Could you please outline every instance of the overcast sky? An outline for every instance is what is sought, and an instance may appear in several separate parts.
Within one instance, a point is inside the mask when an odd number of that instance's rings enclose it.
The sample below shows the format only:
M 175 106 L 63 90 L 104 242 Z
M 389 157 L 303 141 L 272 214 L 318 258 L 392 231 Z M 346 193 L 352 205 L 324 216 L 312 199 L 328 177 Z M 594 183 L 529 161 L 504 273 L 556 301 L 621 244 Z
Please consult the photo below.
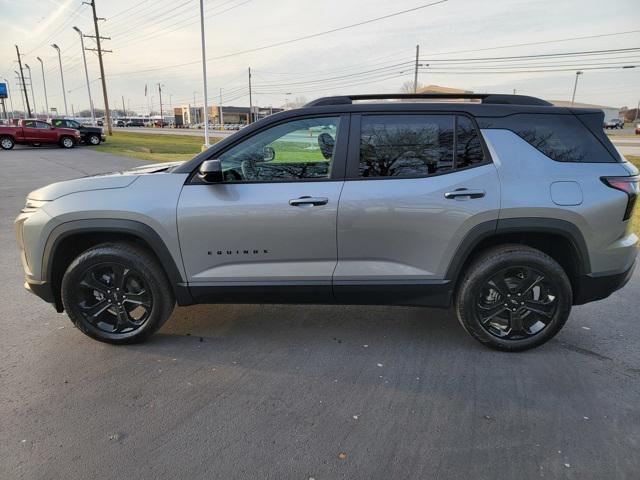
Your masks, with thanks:
M 421 46 L 419 83 L 461 88 L 478 92 L 521 93 L 551 99 L 570 100 L 577 69 L 585 70 L 578 83 L 576 102 L 635 107 L 640 97 L 640 10 L 638 0 L 527 0 L 451 0 L 396 16 L 308 39 L 247 53 L 241 52 L 291 40 L 433 3 L 426 0 L 206 0 L 205 5 L 209 98 L 216 101 L 222 86 L 223 104 L 248 105 L 247 66 L 253 69 L 254 104 L 280 106 L 288 99 L 346 93 L 397 92 L 405 81 L 412 81 L 416 43 Z M 99 16 L 108 18 L 100 23 L 101 35 L 113 38 L 102 45 L 114 51 L 105 55 L 107 86 L 112 107 L 122 107 L 122 100 L 143 114 L 151 101 L 158 110 L 158 82 L 163 84 L 163 105 L 178 105 L 202 101 L 202 76 L 198 0 L 96 0 Z M 69 111 L 72 103 L 76 111 L 89 106 L 78 34 L 71 27 L 76 25 L 87 34 L 94 35 L 90 6 L 81 6 L 81 0 L 0 0 L 0 78 L 9 78 L 16 110 L 21 104 L 14 72 L 17 68 L 14 43 L 19 45 L 25 62 L 32 67 L 37 110 L 43 110 L 44 98 L 40 65 L 35 57 L 43 58 L 50 106 L 63 113 L 62 91 L 56 52 L 49 44 L 56 43 L 61 47 Z M 542 57 L 477 62 L 472 59 L 635 48 L 639 50 L 567 57 Z M 95 107 L 103 107 L 97 56 L 87 51 L 89 75 Z M 556 42 L 550 41 L 624 32 L 632 33 Z M 567 71 L 511 73 L 520 70 L 552 69 Z M 510 45 L 541 42 L 550 43 L 499 48 Z M 85 39 L 85 47 L 95 47 L 93 40 Z M 621 69 L 621 65 L 639 65 L 636 69 Z

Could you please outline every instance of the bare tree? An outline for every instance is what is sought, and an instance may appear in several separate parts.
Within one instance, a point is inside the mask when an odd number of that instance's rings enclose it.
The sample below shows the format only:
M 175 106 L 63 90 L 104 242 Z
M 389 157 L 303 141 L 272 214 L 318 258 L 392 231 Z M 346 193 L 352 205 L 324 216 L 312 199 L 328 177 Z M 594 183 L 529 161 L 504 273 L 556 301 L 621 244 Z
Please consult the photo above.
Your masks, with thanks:
M 414 82 L 412 81 L 407 81 L 402 84 L 402 85 L 399 90 L 400 93 L 414 93 Z M 419 82 L 418 81 L 417 89 L 421 89 L 423 85 Z

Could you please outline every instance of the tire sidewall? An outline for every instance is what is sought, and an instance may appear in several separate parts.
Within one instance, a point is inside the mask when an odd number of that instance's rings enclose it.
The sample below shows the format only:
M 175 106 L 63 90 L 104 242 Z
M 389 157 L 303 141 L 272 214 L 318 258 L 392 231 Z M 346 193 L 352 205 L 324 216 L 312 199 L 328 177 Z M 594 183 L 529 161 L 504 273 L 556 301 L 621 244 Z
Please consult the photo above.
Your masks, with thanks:
M 458 293 L 457 309 L 458 317 L 466 330 L 475 338 L 485 345 L 499 350 L 514 351 L 526 350 L 541 345 L 555 336 L 565 323 L 570 313 L 572 304 L 572 291 L 570 282 L 564 270 L 552 259 L 540 251 L 514 250 L 500 253 L 494 261 L 485 260 L 478 262 L 470 268 Z M 558 305 L 552 319 L 541 332 L 531 337 L 519 340 L 511 340 L 501 339 L 488 332 L 481 324 L 476 311 L 476 303 L 483 287 L 490 278 L 501 270 L 516 267 L 529 267 L 540 271 L 553 283 L 557 299 Z
M 148 268 L 149 262 L 154 263 L 153 259 L 145 252 L 108 246 L 100 246 L 84 252 L 70 264 L 65 273 L 62 281 L 61 292 L 62 300 L 65 310 L 72 321 L 79 329 L 92 338 L 110 343 L 135 343 L 143 340 L 160 328 L 170 315 L 174 305 L 173 296 L 165 276 L 158 278 L 158 272 L 154 272 L 155 268 Z M 103 331 L 86 320 L 76 305 L 75 295 L 77 291 L 77 286 L 82 276 L 89 268 L 105 262 L 115 262 L 120 263 L 134 270 L 143 277 L 147 287 L 151 292 L 153 302 L 150 315 L 142 326 L 132 332 L 116 334 Z
M 74 147 L 76 145 L 75 144 L 74 140 L 70 137 L 62 137 L 60 141 L 60 145 L 64 148 L 69 149 Z M 70 140 L 70 144 L 68 146 L 66 143 L 67 140 Z
M 15 141 L 10 137 L 3 137 L 1 138 L 0 139 L 0 147 L 4 150 L 10 150 L 14 147 L 15 143 Z M 10 142 L 10 146 L 5 146 L 5 142 L 8 140 Z
M 91 145 L 92 145 L 96 146 L 100 144 L 100 137 L 97 135 L 90 135 L 88 139 L 88 143 Z

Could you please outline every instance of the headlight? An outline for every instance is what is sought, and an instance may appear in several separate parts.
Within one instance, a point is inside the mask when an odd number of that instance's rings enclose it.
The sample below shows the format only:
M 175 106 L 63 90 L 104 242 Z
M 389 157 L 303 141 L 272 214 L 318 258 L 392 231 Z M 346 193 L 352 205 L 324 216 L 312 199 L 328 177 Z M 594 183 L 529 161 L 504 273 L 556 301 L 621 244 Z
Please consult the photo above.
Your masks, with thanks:
M 29 199 L 27 198 L 25 205 L 21 211 L 23 213 L 29 213 L 34 212 L 38 209 L 44 205 L 49 202 L 45 200 L 41 200 Z

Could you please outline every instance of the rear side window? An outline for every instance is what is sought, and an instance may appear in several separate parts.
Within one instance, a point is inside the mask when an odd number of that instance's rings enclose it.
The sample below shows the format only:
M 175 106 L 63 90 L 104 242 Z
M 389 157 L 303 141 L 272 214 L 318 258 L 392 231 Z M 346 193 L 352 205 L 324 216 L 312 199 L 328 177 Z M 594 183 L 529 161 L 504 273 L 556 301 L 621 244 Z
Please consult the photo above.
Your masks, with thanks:
M 449 172 L 455 169 L 476 165 L 484 162 L 482 145 L 476 129 L 472 121 L 467 117 L 451 115 L 362 115 L 361 122 L 359 176 L 367 178 L 382 177 L 420 177 Z
M 504 128 L 512 131 L 548 157 L 559 162 L 606 163 L 612 163 L 617 161 L 575 115 L 527 114 L 517 114 L 501 118 L 485 118 L 481 120 L 481 128 Z

